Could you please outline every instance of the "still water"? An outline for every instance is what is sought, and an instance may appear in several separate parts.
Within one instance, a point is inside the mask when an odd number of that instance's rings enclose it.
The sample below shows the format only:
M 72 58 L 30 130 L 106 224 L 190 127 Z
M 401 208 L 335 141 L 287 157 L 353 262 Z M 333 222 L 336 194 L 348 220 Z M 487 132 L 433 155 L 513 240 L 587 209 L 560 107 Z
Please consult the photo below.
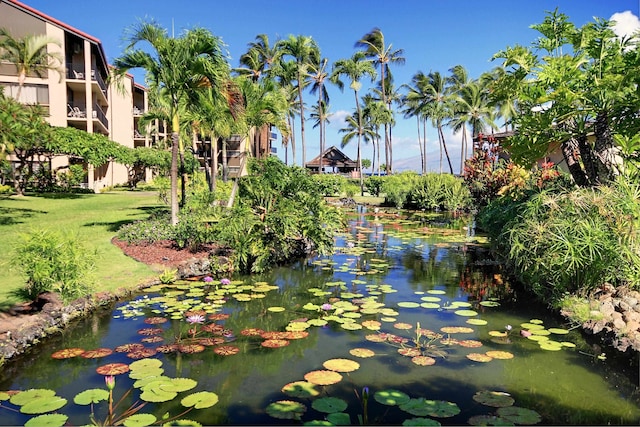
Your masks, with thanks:
M 132 370 L 115 375 L 113 414 L 122 414 L 135 403 L 145 403 L 136 414 L 152 414 L 153 425 L 173 417 L 204 425 L 363 424 L 394 425 L 505 425 L 511 424 L 604 425 L 640 425 L 640 399 L 637 358 L 629 361 L 598 345 L 515 290 L 469 230 L 465 231 L 466 220 L 431 219 L 421 214 L 372 213 L 360 207 L 349 215 L 349 232 L 336 236 L 333 255 L 313 258 L 257 276 L 232 278 L 229 282 L 186 281 L 167 286 L 154 286 L 149 292 L 92 315 L 4 367 L 0 374 L 0 425 L 62 423 L 49 414 L 64 414 L 65 425 L 83 425 L 108 420 L 108 402 L 97 397 L 92 405 L 76 397 L 87 390 L 106 390 L 105 376 L 117 373 L 100 368 L 130 366 Z M 24 410 L 28 406 L 1 390 L 54 390 L 59 403 L 46 409 Z M 150 381 L 132 364 L 153 359 L 162 368 L 149 368 L 157 378 L 179 378 L 180 387 L 156 387 L 153 398 L 140 382 Z M 215 393 L 216 402 L 182 413 L 192 405 L 181 399 L 202 391 Z

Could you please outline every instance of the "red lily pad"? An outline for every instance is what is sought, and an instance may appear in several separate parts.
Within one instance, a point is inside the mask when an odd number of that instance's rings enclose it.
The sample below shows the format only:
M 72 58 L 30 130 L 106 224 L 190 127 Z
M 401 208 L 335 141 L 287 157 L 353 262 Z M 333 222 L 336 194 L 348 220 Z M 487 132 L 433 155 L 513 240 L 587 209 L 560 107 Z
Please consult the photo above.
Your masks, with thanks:
M 224 331 L 224 327 L 222 325 L 216 324 L 210 324 L 206 325 L 203 325 L 200 329 L 203 331 L 215 334 L 220 334 Z
M 487 351 L 486 354 L 491 357 L 495 359 L 511 359 L 515 356 L 511 353 L 506 351 Z
M 139 330 L 138 329 L 138 334 L 148 336 L 161 334 L 164 330 L 161 328 L 144 328 Z
M 463 347 L 470 348 L 475 348 L 480 347 L 483 345 L 482 342 L 475 340 L 461 340 L 458 344 Z
M 444 338 L 440 340 L 440 343 L 444 345 L 455 345 L 459 344 L 460 341 L 454 338 L 450 338 Z
M 265 340 L 278 339 L 285 339 L 286 335 L 286 332 L 278 331 L 266 331 L 261 334 L 261 337 L 265 339 Z
M 396 329 L 407 330 L 412 329 L 413 327 L 413 325 L 408 323 L 400 322 L 397 323 L 393 325 Z
M 308 337 L 309 333 L 308 331 L 288 331 L 286 332 L 285 333 L 285 339 L 292 340 L 298 339 L 302 339 Z
M 365 336 L 365 339 L 371 342 L 385 342 L 386 340 L 386 336 L 384 336 L 381 334 L 370 334 Z
M 96 368 L 96 372 L 101 375 L 108 376 L 114 375 L 118 375 L 126 373 L 130 371 L 129 365 L 122 363 L 113 363 L 107 364 Z
M 154 335 L 156 336 L 152 336 L 146 337 L 140 340 L 143 343 L 156 343 L 164 341 L 164 338 L 158 335 Z
M 177 352 L 179 347 L 177 344 L 164 344 L 166 345 L 161 345 L 155 348 L 158 353 L 165 353 L 163 354 Z
M 205 346 L 204 346 L 200 344 L 187 344 L 183 345 L 179 345 L 177 349 L 180 353 L 187 354 L 199 353 L 205 350 Z
M 162 324 L 167 322 L 167 319 L 163 317 L 149 317 L 144 320 L 144 323 L 149 324 Z
M 419 356 L 422 354 L 420 350 L 416 348 L 401 348 L 397 350 L 399 354 L 404 355 L 402 356 L 412 357 Z
M 229 314 L 225 313 L 213 313 L 208 316 L 209 319 L 212 320 L 216 321 L 219 320 L 225 320 L 229 318 L 230 316 Z
M 457 333 L 473 333 L 474 329 L 468 327 L 456 326 L 450 326 L 448 327 L 444 327 L 440 328 L 440 331 L 444 333 L 450 334 Z
M 118 346 L 114 349 L 116 351 L 114 352 L 125 353 L 130 353 L 135 351 L 139 351 L 145 349 L 145 346 L 141 344 L 137 343 L 132 343 L 134 344 L 126 344 Z
M 100 348 L 98 349 L 92 350 L 88 350 L 82 353 L 80 356 L 84 358 L 98 358 L 105 357 L 112 354 L 114 350 L 107 348 Z
M 336 372 L 328 370 L 315 370 L 317 371 L 312 371 L 304 375 L 304 379 L 309 382 L 314 384 L 321 385 L 329 385 L 339 383 L 342 379 L 342 375 Z
M 493 360 L 491 357 L 485 354 L 477 353 L 471 353 L 466 356 L 466 357 L 472 361 L 481 362 L 485 363 L 490 361 Z
M 85 352 L 85 350 L 80 348 L 66 348 L 68 349 L 64 349 L 54 352 L 51 356 L 52 358 L 57 359 L 64 359 L 76 357 L 80 355 Z
M 290 341 L 289 341 L 285 339 L 267 339 L 261 343 L 261 346 L 268 348 L 278 348 L 283 347 L 289 345 Z
M 157 353 L 157 349 L 148 348 L 144 348 L 139 350 L 135 350 L 129 353 L 127 353 L 127 357 L 131 358 L 132 359 L 142 359 L 147 358 L 153 356 Z
M 261 334 L 265 332 L 264 330 L 256 328 L 246 328 L 241 331 L 240 334 L 244 336 L 261 336 Z
M 226 356 L 238 354 L 240 350 L 239 347 L 230 345 L 223 345 L 225 346 L 221 346 L 214 348 L 214 352 L 219 355 Z
M 213 346 L 223 344 L 225 341 L 225 339 L 220 337 L 209 337 L 207 338 L 202 338 L 198 339 L 198 344 L 204 345 L 205 346 Z
M 195 316 L 204 316 L 206 315 L 206 311 L 204 310 L 189 310 L 184 312 L 184 316 L 186 317 Z

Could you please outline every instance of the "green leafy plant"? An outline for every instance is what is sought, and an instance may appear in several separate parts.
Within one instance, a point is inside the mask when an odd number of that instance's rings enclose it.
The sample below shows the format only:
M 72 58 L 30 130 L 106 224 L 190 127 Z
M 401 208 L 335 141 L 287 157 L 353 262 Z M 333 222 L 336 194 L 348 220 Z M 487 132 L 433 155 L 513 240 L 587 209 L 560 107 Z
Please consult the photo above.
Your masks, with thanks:
M 94 267 L 95 254 L 86 250 L 78 235 L 65 235 L 51 230 L 39 229 L 23 235 L 14 252 L 13 264 L 26 276 L 25 296 L 32 298 L 43 292 L 58 292 L 65 300 L 69 300 L 86 295 L 91 291 L 94 281 L 92 274 Z
M 162 284 L 169 284 L 173 283 L 177 280 L 177 276 L 178 272 L 176 269 L 166 269 L 160 274 L 159 279 Z

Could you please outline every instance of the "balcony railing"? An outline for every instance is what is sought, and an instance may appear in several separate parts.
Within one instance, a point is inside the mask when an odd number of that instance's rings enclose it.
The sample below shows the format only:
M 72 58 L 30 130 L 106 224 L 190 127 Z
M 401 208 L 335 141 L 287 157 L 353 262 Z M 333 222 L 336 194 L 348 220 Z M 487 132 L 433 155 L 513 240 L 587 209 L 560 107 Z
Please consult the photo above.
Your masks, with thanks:
M 91 76 L 92 80 L 96 81 L 103 92 L 103 93 L 106 97 L 107 87 L 107 86 L 104 80 L 101 75 L 97 70 L 93 69 L 91 71 Z
M 100 107 L 96 105 L 93 110 L 93 118 L 98 119 L 104 126 L 107 130 L 109 129 L 109 125 L 108 120 L 106 116 Z

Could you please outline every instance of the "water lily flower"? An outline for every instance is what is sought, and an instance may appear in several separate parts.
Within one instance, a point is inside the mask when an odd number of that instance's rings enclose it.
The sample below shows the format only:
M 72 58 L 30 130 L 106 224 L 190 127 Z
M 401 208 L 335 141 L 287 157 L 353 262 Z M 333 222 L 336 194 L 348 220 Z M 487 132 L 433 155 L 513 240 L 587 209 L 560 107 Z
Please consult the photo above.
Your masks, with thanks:
M 331 310 L 333 309 L 331 308 L 333 308 L 331 304 L 327 303 L 326 303 L 321 306 L 321 309 L 326 311 Z
M 111 391 L 114 389 L 115 385 L 115 376 L 111 375 L 109 376 L 105 376 L 105 383 L 108 390 Z
M 200 324 L 204 323 L 205 319 L 206 318 L 202 315 L 198 314 L 193 314 L 195 315 L 188 316 L 186 320 L 187 320 L 188 323 L 193 324 L 195 323 Z
M 526 337 L 528 337 L 532 335 L 533 334 L 529 331 L 524 329 L 520 331 L 521 336 Z
M 224 278 L 220 280 L 220 283 L 225 286 L 230 284 L 231 282 L 228 278 Z
M 210 276 L 205 276 L 203 280 L 205 282 L 213 282 L 213 278 Z
M 512 326 L 510 325 L 506 325 L 505 329 L 508 331 L 511 331 L 512 330 Z

